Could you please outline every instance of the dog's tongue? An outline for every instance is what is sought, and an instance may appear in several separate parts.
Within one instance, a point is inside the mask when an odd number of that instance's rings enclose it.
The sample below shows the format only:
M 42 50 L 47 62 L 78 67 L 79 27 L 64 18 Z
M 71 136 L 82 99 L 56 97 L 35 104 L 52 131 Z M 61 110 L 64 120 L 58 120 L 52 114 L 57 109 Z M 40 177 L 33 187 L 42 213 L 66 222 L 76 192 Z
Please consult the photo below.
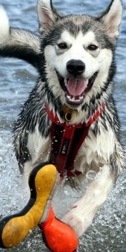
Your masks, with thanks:
M 68 91 L 71 96 L 80 96 L 86 89 L 88 84 L 88 80 L 80 79 L 67 79 L 66 84 L 67 91 Z

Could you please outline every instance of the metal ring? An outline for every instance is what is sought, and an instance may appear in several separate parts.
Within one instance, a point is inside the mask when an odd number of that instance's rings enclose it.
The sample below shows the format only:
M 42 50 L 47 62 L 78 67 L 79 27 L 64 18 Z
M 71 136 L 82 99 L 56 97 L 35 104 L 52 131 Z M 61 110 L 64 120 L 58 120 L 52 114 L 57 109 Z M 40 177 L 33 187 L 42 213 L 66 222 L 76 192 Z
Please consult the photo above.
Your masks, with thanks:
M 71 122 L 72 116 L 72 114 L 70 113 L 65 113 L 64 118 L 65 116 L 65 121 L 67 122 Z

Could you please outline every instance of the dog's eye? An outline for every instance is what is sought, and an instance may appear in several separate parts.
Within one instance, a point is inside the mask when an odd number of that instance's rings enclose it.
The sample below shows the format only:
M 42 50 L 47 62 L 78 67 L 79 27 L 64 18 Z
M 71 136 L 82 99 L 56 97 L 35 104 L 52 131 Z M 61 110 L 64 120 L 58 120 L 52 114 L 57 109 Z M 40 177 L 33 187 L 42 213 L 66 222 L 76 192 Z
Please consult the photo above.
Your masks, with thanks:
M 92 44 L 88 46 L 88 50 L 93 51 L 97 50 L 98 48 L 98 46 L 93 44 Z
M 67 44 L 64 42 L 59 43 L 57 44 L 58 48 L 62 49 L 63 50 L 68 48 Z

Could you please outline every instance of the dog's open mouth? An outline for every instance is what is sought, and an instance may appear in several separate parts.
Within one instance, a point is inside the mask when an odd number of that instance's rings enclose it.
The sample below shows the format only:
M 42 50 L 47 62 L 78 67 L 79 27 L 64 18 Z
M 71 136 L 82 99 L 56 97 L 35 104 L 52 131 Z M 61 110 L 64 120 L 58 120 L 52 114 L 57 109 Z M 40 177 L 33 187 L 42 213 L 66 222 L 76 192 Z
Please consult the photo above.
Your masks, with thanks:
M 65 78 L 65 79 L 61 76 L 60 76 L 57 71 L 58 78 L 61 86 L 65 92 L 66 98 L 67 103 L 70 105 L 74 106 L 78 106 L 82 104 L 84 100 L 84 98 L 86 94 L 91 88 L 92 87 L 95 80 L 97 76 L 98 72 L 94 72 L 96 73 L 89 79 L 79 78 L 80 77 L 76 78 L 71 77 L 69 78 Z
M 88 83 L 89 82 L 87 78 L 86 80 L 84 79 L 75 79 L 69 78 L 71 79 L 65 79 L 65 86 L 67 90 L 66 97 L 68 102 L 73 103 L 79 104 L 82 103 L 84 96 L 85 90 L 87 89 Z
M 64 80 L 66 91 L 66 95 L 67 103 L 71 104 L 72 105 L 80 105 L 83 101 L 86 94 L 91 88 L 97 76 L 98 72 L 97 72 L 89 79 L 82 79 L 67 78 Z

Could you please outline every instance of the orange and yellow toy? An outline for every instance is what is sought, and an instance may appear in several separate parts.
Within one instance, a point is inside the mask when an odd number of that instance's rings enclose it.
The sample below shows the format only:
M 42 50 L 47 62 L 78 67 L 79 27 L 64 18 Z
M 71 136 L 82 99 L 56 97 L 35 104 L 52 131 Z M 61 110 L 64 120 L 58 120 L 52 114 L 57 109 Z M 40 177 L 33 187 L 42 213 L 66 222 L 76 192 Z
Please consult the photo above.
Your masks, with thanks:
M 24 209 L 20 212 L 14 215 L 9 216 L 4 218 L 0 220 L 0 247 L 5 248 L 11 248 L 17 245 L 26 237 L 30 230 L 34 229 L 38 224 L 41 229 L 45 239 L 47 247 L 53 252 L 74 252 L 78 245 L 78 241 L 77 237 L 72 228 L 67 225 L 59 220 L 55 218 L 55 215 L 51 206 L 51 201 L 55 188 L 58 184 L 59 176 L 56 168 L 54 165 L 47 163 L 41 163 L 35 167 L 31 173 L 29 180 L 29 185 L 31 193 L 30 199 L 28 203 Z

